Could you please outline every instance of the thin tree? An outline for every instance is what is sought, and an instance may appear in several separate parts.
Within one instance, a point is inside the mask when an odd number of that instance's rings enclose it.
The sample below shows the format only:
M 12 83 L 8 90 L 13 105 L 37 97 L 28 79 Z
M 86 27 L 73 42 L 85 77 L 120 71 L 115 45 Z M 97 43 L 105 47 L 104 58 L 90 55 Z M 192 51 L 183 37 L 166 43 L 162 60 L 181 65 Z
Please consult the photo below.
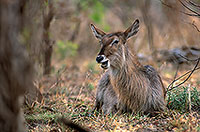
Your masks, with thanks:
M 44 59 L 43 70 L 44 70 L 43 74 L 46 75 L 50 74 L 51 70 L 51 61 L 53 49 L 53 45 L 54 43 L 50 38 L 50 30 L 49 32 L 51 22 L 54 16 L 54 11 L 53 2 L 54 1 L 50 0 L 47 5 L 49 7 L 44 7 L 43 16 L 44 21 L 43 22 L 43 28 L 44 28 L 43 32 L 43 36 L 44 52 L 44 56 L 43 54 Z M 48 12 L 46 14 L 45 12 L 45 8 L 48 8 Z

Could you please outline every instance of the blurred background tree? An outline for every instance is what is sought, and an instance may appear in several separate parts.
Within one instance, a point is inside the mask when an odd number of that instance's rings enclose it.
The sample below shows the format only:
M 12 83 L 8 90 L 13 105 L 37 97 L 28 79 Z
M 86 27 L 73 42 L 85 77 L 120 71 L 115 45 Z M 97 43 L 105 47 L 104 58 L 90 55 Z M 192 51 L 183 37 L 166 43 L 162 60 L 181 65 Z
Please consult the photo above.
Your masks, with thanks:
M 155 60 L 160 57 L 159 54 L 161 50 L 168 50 L 173 48 L 188 47 L 199 47 L 200 43 L 200 34 L 196 27 L 200 27 L 200 20 L 198 16 L 196 17 L 185 14 L 190 11 L 180 2 L 185 2 L 185 0 L 123 0 L 125 1 L 117 0 L 38 0 L 28 0 L 22 10 L 23 22 L 21 40 L 27 49 L 31 60 L 37 70 L 37 78 L 39 79 L 45 75 L 51 75 L 51 72 L 56 70 L 64 66 L 73 66 L 81 70 L 95 69 L 95 58 L 100 46 L 93 36 L 89 24 L 93 23 L 106 32 L 124 30 L 137 18 L 139 18 L 141 23 L 138 35 L 129 41 L 131 49 L 136 51 L 139 57 L 145 59 L 144 63 L 149 63 L 155 65 Z M 193 3 L 198 5 L 200 2 L 199 0 L 194 0 Z M 195 11 L 199 12 L 199 7 L 195 5 Z
M 130 47 L 135 50 L 141 55 L 146 57 L 150 55 L 149 59 L 154 60 L 157 56 L 157 52 L 164 49 L 168 49 L 185 46 L 190 46 L 199 47 L 199 42 L 200 40 L 199 33 L 192 25 L 187 23 L 194 21 L 198 28 L 200 24 L 199 18 L 186 15 L 183 12 L 187 10 L 181 5 L 180 1 L 176 0 L 162 0 L 164 1 L 156 0 L 127 0 L 123 1 L 117 0 L 66 0 L 68 1 L 57 0 L 54 5 L 56 9 L 55 10 L 55 15 L 54 19 L 51 24 L 50 30 L 51 38 L 56 41 L 55 50 L 54 54 L 59 54 L 57 49 L 59 49 L 61 42 L 65 43 L 66 45 L 74 43 L 77 47 L 77 53 L 70 62 L 78 65 L 85 63 L 82 61 L 94 60 L 96 54 L 99 48 L 97 41 L 93 37 L 89 27 L 90 23 L 93 23 L 106 32 L 113 31 L 123 30 L 135 20 L 133 19 L 140 18 L 141 24 L 139 34 L 135 38 L 130 40 Z M 65 61 L 68 58 L 70 61 L 71 56 L 67 57 L 66 55 Z M 53 64 L 56 63 L 56 59 L 54 58 Z M 66 46 L 71 50 L 72 46 Z M 65 50 L 61 52 L 68 54 Z M 193 2 L 199 3 L 199 1 L 197 0 Z M 162 4 L 165 3 L 166 5 Z

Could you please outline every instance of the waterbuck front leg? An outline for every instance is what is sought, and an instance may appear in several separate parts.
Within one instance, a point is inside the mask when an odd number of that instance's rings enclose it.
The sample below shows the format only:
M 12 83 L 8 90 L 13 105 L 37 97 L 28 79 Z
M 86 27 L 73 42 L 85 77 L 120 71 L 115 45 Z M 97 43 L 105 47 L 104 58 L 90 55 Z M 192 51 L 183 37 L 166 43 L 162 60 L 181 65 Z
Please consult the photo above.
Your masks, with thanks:
M 101 109 L 104 104 L 104 98 L 105 92 L 108 86 L 109 84 L 110 86 L 110 83 L 109 78 L 107 73 L 104 73 L 104 74 L 101 78 L 99 82 L 97 87 L 96 96 L 95 105 L 93 111 L 97 110 L 98 111 Z
M 95 108 L 93 109 L 99 111 L 101 109 L 103 110 L 104 114 L 107 114 L 112 113 L 117 111 L 118 98 L 117 97 L 110 82 L 110 80 L 109 75 L 107 70 L 101 78 L 98 84 L 96 96 Z

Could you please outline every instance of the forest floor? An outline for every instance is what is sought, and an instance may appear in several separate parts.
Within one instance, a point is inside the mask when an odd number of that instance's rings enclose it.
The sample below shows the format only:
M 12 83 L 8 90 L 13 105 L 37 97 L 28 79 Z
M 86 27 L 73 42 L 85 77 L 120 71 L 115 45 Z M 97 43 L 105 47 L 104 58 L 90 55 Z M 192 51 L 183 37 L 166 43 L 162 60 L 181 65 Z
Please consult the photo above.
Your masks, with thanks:
M 175 100 L 169 101 L 169 94 L 167 100 L 171 109 L 166 110 L 165 112 L 161 113 L 154 117 L 149 117 L 148 115 L 132 114 L 124 114 L 104 115 L 103 113 L 95 111 L 93 113 L 96 91 L 96 87 L 99 80 L 103 72 L 94 61 L 89 63 L 83 64 L 85 68 L 82 69 L 77 66 L 64 66 L 54 72 L 51 76 L 47 77 L 43 77 L 36 81 L 37 88 L 38 87 L 43 95 L 43 99 L 40 103 L 35 101 L 32 105 L 25 105 L 23 109 L 24 109 L 25 118 L 27 130 L 31 132 L 34 131 L 38 132 L 45 131 L 55 132 L 74 131 L 71 129 L 64 125 L 58 118 L 63 117 L 76 123 L 79 124 L 85 128 L 90 131 L 141 131 L 182 131 L 186 132 L 193 131 L 195 132 L 200 131 L 200 106 L 193 104 L 195 103 L 200 104 L 199 92 L 200 88 L 200 81 L 198 77 L 198 73 L 193 74 L 192 78 L 181 86 L 175 89 L 177 89 L 182 92 L 186 90 L 186 93 L 177 93 L 177 90 L 171 90 L 171 98 Z M 166 85 L 173 81 L 174 75 L 176 71 L 174 68 L 169 69 L 167 68 L 161 71 L 161 74 L 165 85 Z M 191 95 L 193 99 L 191 100 L 197 102 L 192 102 L 192 111 L 188 113 L 187 97 L 185 100 L 184 96 L 187 96 L 187 88 L 189 83 L 190 87 L 198 90 Z M 187 70 L 180 69 L 177 75 L 178 77 L 187 71 Z M 187 102 L 184 104 L 182 103 Z

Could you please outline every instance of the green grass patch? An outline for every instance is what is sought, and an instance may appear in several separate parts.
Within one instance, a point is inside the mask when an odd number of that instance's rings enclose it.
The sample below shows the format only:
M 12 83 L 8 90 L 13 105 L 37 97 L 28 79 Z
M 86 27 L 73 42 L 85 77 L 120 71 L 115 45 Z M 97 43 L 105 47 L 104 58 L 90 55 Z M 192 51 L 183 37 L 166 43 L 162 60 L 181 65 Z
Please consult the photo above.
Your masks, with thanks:
M 171 91 L 170 91 L 167 93 L 168 97 L 168 101 L 166 102 L 168 102 L 167 106 L 168 108 L 173 110 L 177 110 L 181 112 L 187 112 L 189 109 L 189 92 L 188 87 L 178 87 L 180 88 L 176 88 Z M 200 93 L 195 87 L 191 87 L 190 90 L 191 97 L 190 95 L 191 101 L 191 109 L 194 111 L 198 111 L 199 113 L 200 109 Z
M 46 113 L 42 113 L 27 115 L 26 114 L 25 119 L 29 121 L 37 121 L 37 120 L 41 121 L 45 121 L 54 120 L 58 118 L 60 116 L 62 116 L 58 113 L 55 114 L 50 112 L 44 112 Z

